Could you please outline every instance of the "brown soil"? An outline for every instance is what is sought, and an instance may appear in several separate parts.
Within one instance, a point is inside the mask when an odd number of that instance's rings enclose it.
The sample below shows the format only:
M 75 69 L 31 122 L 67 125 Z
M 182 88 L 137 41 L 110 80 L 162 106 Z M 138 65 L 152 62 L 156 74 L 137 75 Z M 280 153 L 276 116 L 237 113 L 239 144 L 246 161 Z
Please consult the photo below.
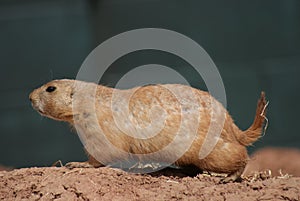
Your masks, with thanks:
M 244 173 L 244 175 L 251 174 L 251 172 L 256 171 L 262 171 L 269 170 L 271 171 L 273 176 L 279 176 L 283 174 L 287 174 L 295 176 L 300 177 L 300 150 L 295 148 L 282 148 L 272 147 L 268 147 L 259 150 L 252 154 L 251 159 L 248 163 Z
M 44 168 L 32 168 L 16 169 L 12 171 L 0 171 L 0 200 L 121 200 L 206 200 L 294 200 L 292 201 L 300 200 L 300 178 L 283 175 L 280 177 L 273 177 L 263 172 L 254 174 L 245 178 L 242 182 L 238 183 L 219 184 L 222 176 L 212 176 L 205 174 L 199 174 L 193 177 L 187 176 L 177 170 L 171 170 L 169 169 L 156 173 L 144 175 L 127 173 L 121 170 L 104 167 L 103 168 L 69 169 L 62 167 L 48 167 Z

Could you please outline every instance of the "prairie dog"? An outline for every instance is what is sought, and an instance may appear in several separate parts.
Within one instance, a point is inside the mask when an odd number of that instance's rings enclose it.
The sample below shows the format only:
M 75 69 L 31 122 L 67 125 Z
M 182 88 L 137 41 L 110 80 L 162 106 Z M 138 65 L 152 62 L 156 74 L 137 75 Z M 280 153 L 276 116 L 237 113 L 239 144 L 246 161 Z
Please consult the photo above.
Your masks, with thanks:
M 89 160 L 84 163 L 69 163 L 75 167 L 98 167 L 121 160 L 127 156 L 136 155 L 140 157 L 151 155 L 147 160 L 172 162 L 175 157 L 174 165 L 183 166 L 193 165 L 202 170 L 229 174 L 223 182 L 234 181 L 239 179 L 248 161 L 248 156 L 246 147 L 256 141 L 261 135 L 265 117 L 267 103 L 263 91 L 258 102 L 254 121 L 248 130 L 242 131 L 235 125 L 230 115 L 222 105 L 207 92 L 183 85 L 177 84 L 150 85 L 124 90 L 116 89 L 96 84 L 75 80 L 63 79 L 61 80 L 54 80 L 33 91 L 30 96 L 33 108 L 43 115 L 52 119 L 67 122 L 74 126 L 79 134 L 89 155 Z M 204 140 L 215 140 L 211 151 L 203 158 L 199 157 Z M 108 151 L 104 140 L 106 140 L 115 148 Z M 212 139 L 208 132 L 217 132 L 219 127 L 220 135 L 214 134 Z M 159 152 L 167 146 L 176 141 L 171 147 L 164 152 Z M 121 155 L 125 153 L 132 155 Z M 151 131 L 155 131 L 153 136 Z

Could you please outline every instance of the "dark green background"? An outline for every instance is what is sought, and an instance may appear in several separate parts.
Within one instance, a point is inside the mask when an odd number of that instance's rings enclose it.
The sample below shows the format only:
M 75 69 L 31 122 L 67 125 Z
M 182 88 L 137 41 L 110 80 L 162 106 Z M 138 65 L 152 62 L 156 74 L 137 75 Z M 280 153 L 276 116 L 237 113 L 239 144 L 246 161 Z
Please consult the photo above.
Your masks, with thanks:
M 1 73 L 0 94 L 0 164 L 17 167 L 49 165 L 60 158 L 63 162 L 84 160 L 85 158 L 81 143 L 76 135 L 67 124 L 43 118 L 31 108 L 27 95 L 36 87 L 52 79 L 65 78 L 75 78 L 78 70 L 86 57 L 97 45 L 116 34 L 133 29 L 153 27 L 173 30 L 186 35 L 199 43 L 209 54 L 217 65 L 225 85 L 229 110 L 239 127 L 245 129 L 250 125 L 253 119 L 257 99 L 261 90 L 265 90 L 270 102 L 268 116 L 270 122 L 266 135 L 248 149 L 252 151 L 265 146 L 288 146 L 300 148 L 299 118 L 300 86 L 300 0 L 254 0 L 250 1 L 232 0 L 212 0 L 208 1 L 190 0 L 101 0 L 97 1 L 71 0 L 40 0 L 32 1 L 0 0 L 0 61 Z M 118 77 L 132 66 L 150 63 L 153 58 L 165 64 L 172 65 L 180 72 L 185 72 L 193 86 L 205 88 L 194 74 L 189 72 L 187 67 L 180 61 L 168 59 L 168 55 L 153 53 L 155 56 L 147 56 L 145 52 L 140 52 L 121 59 L 107 73 L 102 82 L 108 85 L 113 85 Z

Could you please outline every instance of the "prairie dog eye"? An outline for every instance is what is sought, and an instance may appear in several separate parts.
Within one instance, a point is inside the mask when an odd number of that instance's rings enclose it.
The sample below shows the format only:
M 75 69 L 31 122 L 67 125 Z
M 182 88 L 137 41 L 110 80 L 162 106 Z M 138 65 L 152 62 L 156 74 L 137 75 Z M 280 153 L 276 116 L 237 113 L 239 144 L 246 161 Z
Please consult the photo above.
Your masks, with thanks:
M 46 91 L 50 93 L 56 90 L 56 87 L 54 86 L 50 86 L 46 88 Z

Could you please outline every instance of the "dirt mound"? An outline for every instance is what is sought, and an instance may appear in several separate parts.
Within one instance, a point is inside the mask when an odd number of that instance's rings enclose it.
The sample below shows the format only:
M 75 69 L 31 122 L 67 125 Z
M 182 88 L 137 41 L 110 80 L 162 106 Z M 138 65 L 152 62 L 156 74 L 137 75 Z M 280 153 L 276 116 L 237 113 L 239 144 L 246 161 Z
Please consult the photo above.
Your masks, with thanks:
M 12 167 L 8 167 L 6 166 L 0 165 L 0 171 L 6 170 L 7 171 L 14 169 Z
M 157 173 L 144 175 L 138 174 L 131 174 L 118 169 L 106 168 L 69 169 L 62 167 L 53 167 L 49 168 L 32 168 L 16 169 L 12 171 L 0 171 L 0 199 L 3 200 L 296 200 L 300 200 L 300 177 L 290 177 L 287 175 L 276 178 L 262 172 L 253 175 L 246 178 L 240 183 L 218 184 L 222 177 L 202 174 L 192 177 L 187 176 L 175 170 L 165 170 Z
M 268 148 L 264 148 L 257 151 L 251 155 L 251 159 L 248 163 L 245 169 L 244 175 L 247 175 L 252 173 L 250 172 L 259 171 L 271 170 L 273 176 L 279 176 L 283 174 L 287 174 L 295 176 L 300 177 L 300 150 L 295 148 L 286 148 L 270 147 L 266 147 Z

